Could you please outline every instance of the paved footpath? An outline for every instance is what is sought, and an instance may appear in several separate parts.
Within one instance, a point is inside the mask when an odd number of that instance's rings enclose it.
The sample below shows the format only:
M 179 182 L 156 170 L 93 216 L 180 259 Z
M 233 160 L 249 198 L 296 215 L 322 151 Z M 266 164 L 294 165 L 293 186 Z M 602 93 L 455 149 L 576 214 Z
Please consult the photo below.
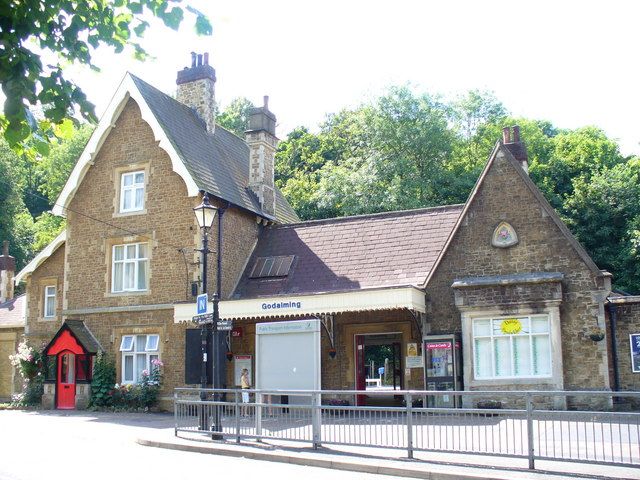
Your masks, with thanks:
M 640 469 L 623 468 L 569 463 L 564 464 L 537 462 L 539 469 L 554 469 L 556 473 L 526 470 L 526 461 L 492 457 L 415 454 L 420 458 L 412 461 L 403 459 L 404 452 L 350 447 L 319 448 L 316 452 L 306 444 L 262 443 L 244 441 L 239 445 L 233 440 L 214 442 L 204 440 L 200 437 L 182 438 L 174 436 L 172 414 L 118 414 L 83 412 L 36 412 L 0 411 L 0 480 L 32 480 L 46 478 L 84 479 L 143 478 L 167 479 L 194 478 L 209 478 L 217 472 L 242 478 L 267 479 L 303 478 L 307 480 L 324 479 L 330 475 L 331 480 L 382 480 L 392 478 L 420 478 L 436 480 L 474 479 L 527 480 L 556 480 L 569 477 L 587 479 L 640 479 Z M 483 463 L 483 466 L 460 466 L 460 462 Z

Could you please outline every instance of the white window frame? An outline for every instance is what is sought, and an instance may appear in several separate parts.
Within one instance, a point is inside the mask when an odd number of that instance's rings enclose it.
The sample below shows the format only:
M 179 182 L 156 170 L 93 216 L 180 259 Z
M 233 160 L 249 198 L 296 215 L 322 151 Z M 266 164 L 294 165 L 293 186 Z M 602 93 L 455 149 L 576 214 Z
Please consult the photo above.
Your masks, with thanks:
M 145 200 L 145 178 L 146 174 L 144 170 L 138 170 L 140 171 L 127 172 L 121 173 L 120 190 L 120 213 L 138 212 L 144 210 Z M 124 202 L 125 204 L 125 192 L 130 192 L 131 198 L 131 204 L 130 208 L 125 209 Z M 142 193 L 140 205 L 136 205 L 136 200 L 138 191 L 142 191 Z M 132 179 L 131 185 L 125 186 L 125 179 L 131 177 Z M 142 174 L 142 182 L 136 182 L 135 180 L 137 175 Z
M 155 359 L 160 359 L 159 348 L 159 334 L 128 334 L 122 336 L 120 348 L 122 365 L 121 366 L 121 384 L 133 384 L 137 383 L 141 380 L 138 376 L 138 372 L 144 370 L 151 372 L 152 366 L 151 362 Z M 127 378 L 126 373 L 126 366 L 127 358 L 131 358 L 132 372 L 131 378 Z M 141 340 L 144 336 L 144 348 L 140 348 Z M 143 365 L 137 364 L 142 361 Z
M 133 243 L 113 245 L 112 250 L 111 275 L 111 293 L 137 292 L 143 292 L 148 290 L 149 268 L 149 257 L 148 252 L 149 244 L 145 242 Z M 134 271 L 133 287 L 127 287 L 125 283 L 127 265 L 131 265 Z M 116 265 L 122 264 L 121 272 L 122 278 L 122 288 L 116 291 Z M 140 271 L 140 264 L 145 261 L 145 283 L 144 288 L 138 288 Z M 135 257 L 127 258 L 127 251 L 129 246 L 135 246 Z M 116 248 L 123 248 L 122 260 L 116 260 Z M 147 248 L 147 256 L 140 256 L 140 247 L 141 245 Z
M 51 318 L 55 317 L 56 305 L 56 290 L 57 290 L 55 285 L 48 285 L 44 287 L 43 318 Z M 51 301 L 51 312 L 48 308 L 50 299 Z M 50 289 L 52 289 L 54 293 L 50 293 Z
M 527 379 L 550 379 L 553 375 L 553 356 L 552 327 L 550 315 L 546 314 L 536 314 L 536 315 L 493 317 L 479 317 L 471 319 L 471 339 L 474 380 L 486 381 L 487 380 L 507 380 L 512 379 L 516 380 Z M 548 340 L 549 369 L 548 373 L 536 375 L 532 373 L 527 375 L 496 375 L 495 342 L 495 338 L 509 338 L 511 367 L 511 373 L 515 372 L 514 340 L 512 340 L 517 337 L 529 337 L 529 353 L 533 351 L 533 337 L 546 337 Z M 493 322 L 498 322 L 515 317 L 519 320 L 528 319 L 529 329 L 531 329 L 532 318 L 539 318 L 545 316 L 547 323 L 547 332 L 534 333 L 530 331 L 511 334 L 499 335 L 494 335 L 494 329 Z M 491 376 L 478 376 L 479 369 L 476 363 L 476 338 L 486 338 L 490 339 L 491 358 Z M 476 335 L 475 330 L 475 323 L 482 321 L 489 321 L 489 335 Z M 533 357 L 530 353 L 529 359 L 530 363 L 530 372 L 533 372 Z

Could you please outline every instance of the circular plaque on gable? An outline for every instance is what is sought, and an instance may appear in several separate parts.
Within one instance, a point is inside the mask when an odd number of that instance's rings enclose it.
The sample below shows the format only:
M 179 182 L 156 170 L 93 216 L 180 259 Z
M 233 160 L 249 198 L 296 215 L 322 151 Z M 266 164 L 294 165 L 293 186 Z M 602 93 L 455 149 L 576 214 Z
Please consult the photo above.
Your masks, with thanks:
M 505 222 L 501 222 L 494 231 L 492 239 L 492 246 L 500 248 L 506 248 L 514 245 L 518 243 L 518 238 L 516 233 L 513 227 L 509 223 Z

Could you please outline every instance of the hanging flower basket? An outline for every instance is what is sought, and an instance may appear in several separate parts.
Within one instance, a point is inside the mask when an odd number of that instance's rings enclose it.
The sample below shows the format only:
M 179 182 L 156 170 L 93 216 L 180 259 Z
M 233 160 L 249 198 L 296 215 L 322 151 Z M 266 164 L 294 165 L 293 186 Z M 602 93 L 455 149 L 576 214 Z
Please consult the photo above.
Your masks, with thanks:
M 605 336 L 605 334 L 603 330 L 599 328 L 598 328 L 591 330 L 589 336 L 590 339 L 595 342 L 599 342 L 603 340 Z

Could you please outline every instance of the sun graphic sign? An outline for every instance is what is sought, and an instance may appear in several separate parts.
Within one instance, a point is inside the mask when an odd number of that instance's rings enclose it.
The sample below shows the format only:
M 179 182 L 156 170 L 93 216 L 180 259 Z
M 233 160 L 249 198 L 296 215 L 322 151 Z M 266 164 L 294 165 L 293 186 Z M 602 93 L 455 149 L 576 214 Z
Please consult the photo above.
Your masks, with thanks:
M 516 318 L 510 318 L 502 321 L 500 326 L 502 333 L 510 335 L 520 333 L 522 330 L 522 325 L 520 321 Z

